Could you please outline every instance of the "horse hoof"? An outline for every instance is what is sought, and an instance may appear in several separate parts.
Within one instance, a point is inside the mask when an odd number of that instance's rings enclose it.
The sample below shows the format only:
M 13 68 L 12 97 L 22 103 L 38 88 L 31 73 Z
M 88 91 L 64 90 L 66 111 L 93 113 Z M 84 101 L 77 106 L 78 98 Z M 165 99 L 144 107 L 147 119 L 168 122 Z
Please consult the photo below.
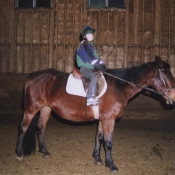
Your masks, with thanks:
M 110 170 L 110 172 L 115 173 L 119 172 L 118 171 L 118 169 L 114 169 L 116 170 Z
M 107 165 L 105 166 L 110 168 L 110 172 L 115 173 L 119 172 L 118 171 L 118 168 L 113 164 L 109 165 Z
M 115 173 L 119 172 L 118 171 L 118 168 L 116 167 L 111 167 L 110 170 L 110 172 Z
M 44 159 L 45 158 L 47 158 L 51 155 L 46 154 L 48 155 L 43 154 Z
M 102 166 L 104 164 L 100 161 L 95 161 L 94 163 L 99 166 Z
M 47 158 L 51 155 L 50 154 L 49 152 L 45 152 L 47 153 L 43 153 L 43 157 L 46 158 Z
M 22 157 L 20 157 L 17 156 L 16 159 L 21 162 L 25 159 L 21 156 Z

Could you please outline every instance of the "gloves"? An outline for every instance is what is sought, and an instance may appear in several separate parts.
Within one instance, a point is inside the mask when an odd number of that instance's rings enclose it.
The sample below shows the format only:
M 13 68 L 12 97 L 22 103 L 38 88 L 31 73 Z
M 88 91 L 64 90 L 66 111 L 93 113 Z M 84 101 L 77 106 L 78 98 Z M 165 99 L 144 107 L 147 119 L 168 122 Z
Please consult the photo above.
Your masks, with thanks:
M 94 66 L 95 69 L 99 70 L 104 73 L 106 69 L 106 67 L 103 63 L 103 61 L 98 60 L 94 60 L 94 62 L 93 60 L 91 64 Z

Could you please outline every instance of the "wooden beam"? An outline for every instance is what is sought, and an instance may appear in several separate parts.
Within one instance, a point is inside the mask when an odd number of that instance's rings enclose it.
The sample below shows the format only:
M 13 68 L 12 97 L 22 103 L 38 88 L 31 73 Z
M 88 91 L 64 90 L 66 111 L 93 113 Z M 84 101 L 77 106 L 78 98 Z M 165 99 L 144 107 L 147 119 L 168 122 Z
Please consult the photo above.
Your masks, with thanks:
M 50 18 L 50 33 L 49 31 L 50 35 L 49 33 L 50 36 L 48 40 L 49 43 L 50 41 L 50 47 L 49 52 L 50 50 L 49 61 L 48 59 L 49 63 L 49 68 L 52 68 L 53 66 L 53 58 L 54 44 L 54 32 L 55 28 L 54 30 L 55 15 L 55 0 L 52 0 L 52 8 Z M 58 23 L 57 24 L 58 26 Z
M 124 45 L 124 67 L 127 67 L 127 63 L 128 53 L 128 26 L 129 12 L 129 0 L 126 1 L 126 5 L 125 20 L 125 36 L 124 40 L 125 38 Z

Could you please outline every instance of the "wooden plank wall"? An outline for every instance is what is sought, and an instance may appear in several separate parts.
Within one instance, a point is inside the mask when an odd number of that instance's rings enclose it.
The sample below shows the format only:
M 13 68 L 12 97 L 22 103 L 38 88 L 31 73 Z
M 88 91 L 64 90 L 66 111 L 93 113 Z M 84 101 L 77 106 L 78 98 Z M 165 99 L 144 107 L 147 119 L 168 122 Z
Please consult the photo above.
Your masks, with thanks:
M 175 76 L 175 0 L 126 0 L 126 10 L 112 9 L 87 9 L 86 6 L 87 0 L 52 0 L 52 9 L 25 9 L 15 10 L 14 0 L 0 0 L 0 72 L 28 73 L 34 71 L 44 69 L 49 67 L 68 72 L 70 73 L 75 62 L 75 55 L 76 49 L 79 43 L 80 34 L 82 26 L 87 25 L 91 25 L 96 29 L 95 38 L 96 47 L 102 60 L 104 60 L 108 68 L 116 68 L 132 66 L 154 60 L 155 55 L 160 55 L 162 59 L 170 63 L 173 76 Z

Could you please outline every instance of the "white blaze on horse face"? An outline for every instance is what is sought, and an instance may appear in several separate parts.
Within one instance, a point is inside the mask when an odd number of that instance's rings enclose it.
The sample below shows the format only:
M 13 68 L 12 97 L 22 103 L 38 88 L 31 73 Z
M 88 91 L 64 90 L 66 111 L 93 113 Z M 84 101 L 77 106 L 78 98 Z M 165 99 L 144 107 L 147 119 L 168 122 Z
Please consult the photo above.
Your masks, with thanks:
M 86 38 L 89 42 L 93 41 L 94 37 L 94 35 L 90 33 L 88 33 L 87 35 L 86 33 Z

